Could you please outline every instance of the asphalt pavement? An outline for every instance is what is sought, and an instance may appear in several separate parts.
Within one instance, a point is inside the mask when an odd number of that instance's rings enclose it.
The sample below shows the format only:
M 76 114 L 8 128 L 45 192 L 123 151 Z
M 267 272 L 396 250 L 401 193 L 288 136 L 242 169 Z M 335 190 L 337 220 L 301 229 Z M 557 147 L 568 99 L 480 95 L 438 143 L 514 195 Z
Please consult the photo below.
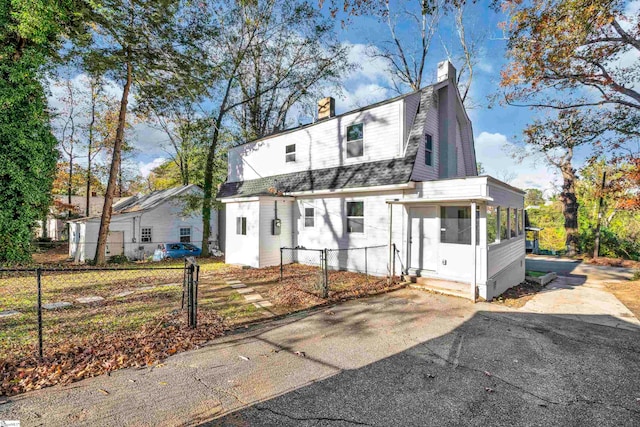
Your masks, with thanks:
M 473 304 L 465 300 L 406 289 L 376 297 L 356 300 L 274 322 L 219 339 L 198 350 L 175 355 L 157 368 L 127 369 L 65 386 L 58 386 L 15 397 L 0 405 L 0 419 L 21 419 L 22 426 L 41 425 L 134 426 L 223 425 L 345 426 L 356 425 L 389 426 L 505 425 L 626 426 L 640 425 L 640 336 L 639 332 L 582 322 L 580 316 L 569 318 L 537 313 L 523 313 L 486 303 Z

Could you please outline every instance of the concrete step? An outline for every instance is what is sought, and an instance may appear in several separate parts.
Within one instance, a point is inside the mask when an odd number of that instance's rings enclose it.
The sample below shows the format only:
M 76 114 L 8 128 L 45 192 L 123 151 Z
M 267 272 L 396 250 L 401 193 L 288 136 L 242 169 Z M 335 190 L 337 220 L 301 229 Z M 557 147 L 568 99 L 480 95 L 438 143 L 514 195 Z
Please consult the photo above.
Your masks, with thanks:
M 470 285 L 468 284 L 458 282 L 448 281 L 424 277 L 410 276 L 405 276 L 405 280 L 411 283 L 409 287 L 430 292 L 472 300 L 470 293 Z

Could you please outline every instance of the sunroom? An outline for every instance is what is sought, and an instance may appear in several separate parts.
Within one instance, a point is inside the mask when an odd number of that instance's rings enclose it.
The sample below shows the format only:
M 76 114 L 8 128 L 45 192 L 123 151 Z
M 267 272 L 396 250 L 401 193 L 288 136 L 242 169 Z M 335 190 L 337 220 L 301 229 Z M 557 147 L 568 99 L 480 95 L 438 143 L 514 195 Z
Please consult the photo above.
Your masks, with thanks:
M 417 183 L 415 192 L 400 199 L 386 200 L 389 206 L 390 248 L 392 244 L 391 238 L 399 231 L 393 229 L 393 214 L 402 214 L 406 219 L 402 227 L 406 230 L 400 251 L 403 257 L 402 274 L 428 289 L 466 296 L 475 301 L 478 297 L 489 300 L 523 281 L 525 273 L 524 259 L 525 255 L 524 204 L 524 192 L 507 184 L 488 176 L 440 180 Z

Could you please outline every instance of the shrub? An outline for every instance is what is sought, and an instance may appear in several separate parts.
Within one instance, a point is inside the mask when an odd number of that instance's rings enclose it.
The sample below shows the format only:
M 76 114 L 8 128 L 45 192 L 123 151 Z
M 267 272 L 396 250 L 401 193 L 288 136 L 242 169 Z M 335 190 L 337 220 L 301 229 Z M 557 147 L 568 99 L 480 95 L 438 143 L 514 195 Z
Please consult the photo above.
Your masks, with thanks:
M 107 262 L 109 264 L 121 264 L 128 263 L 129 259 L 124 255 L 114 255 L 109 258 Z

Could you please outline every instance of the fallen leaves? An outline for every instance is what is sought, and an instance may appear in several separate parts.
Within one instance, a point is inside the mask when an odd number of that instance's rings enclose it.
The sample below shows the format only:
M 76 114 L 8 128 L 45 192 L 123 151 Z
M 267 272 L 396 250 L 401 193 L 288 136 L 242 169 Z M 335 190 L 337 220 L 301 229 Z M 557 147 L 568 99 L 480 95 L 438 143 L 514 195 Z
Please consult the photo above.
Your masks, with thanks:
M 22 354 L 12 354 L 0 360 L 0 395 L 13 395 L 61 383 L 66 384 L 127 367 L 141 367 L 153 365 L 175 353 L 195 348 L 216 337 L 224 334 L 225 326 L 222 319 L 215 312 L 203 311 L 199 313 L 199 326 L 195 329 L 188 328 L 184 313 L 176 312 L 166 315 L 158 322 L 141 326 L 139 330 L 132 332 L 96 334 L 74 339 L 54 346 L 45 347 L 44 360 L 39 360 L 35 355 L 35 349 L 29 357 Z M 108 391 L 102 390 L 103 394 Z

